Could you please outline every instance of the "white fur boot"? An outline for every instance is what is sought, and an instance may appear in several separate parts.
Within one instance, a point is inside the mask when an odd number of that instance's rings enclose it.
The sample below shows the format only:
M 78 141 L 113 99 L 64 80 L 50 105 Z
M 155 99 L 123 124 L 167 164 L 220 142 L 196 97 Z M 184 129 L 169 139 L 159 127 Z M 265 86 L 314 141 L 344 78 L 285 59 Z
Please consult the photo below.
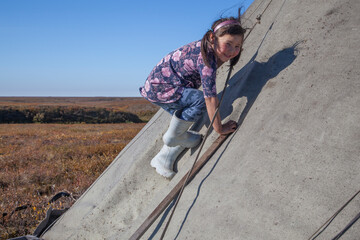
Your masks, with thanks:
M 157 173 L 158 173 L 166 178 L 172 178 L 175 174 L 174 170 L 173 172 L 173 167 L 174 163 L 179 155 L 185 148 L 181 146 L 171 147 L 164 145 L 158 154 L 152 159 L 151 164 L 152 167 L 156 168 Z
M 192 131 L 188 131 L 189 127 L 194 123 L 180 119 L 178 115 L 182 114 L 181 113 L 180 111 L 176 111 L 173 116 L 171 120 L 169 128 L 165 134 L 164 133 L 163 139 L 164 143 L 169 146 L 174 147 L 178 145 L 188 148 L 192 148 L 196 146 L 200 143 L 202 139 L 202 135 L 198 133 Z

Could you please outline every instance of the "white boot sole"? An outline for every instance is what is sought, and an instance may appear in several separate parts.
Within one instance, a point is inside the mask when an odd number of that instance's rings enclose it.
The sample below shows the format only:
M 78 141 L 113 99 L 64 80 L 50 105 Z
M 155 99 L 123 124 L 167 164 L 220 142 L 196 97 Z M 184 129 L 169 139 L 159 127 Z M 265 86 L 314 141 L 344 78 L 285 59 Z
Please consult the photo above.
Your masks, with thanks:
M 151 162 L 151 166 L 156 169 L 156 172 L 162 176 L 168 179 L 172 178 L 175 174 L 175 172 L 173 171 L 169 171 L 169 170 L 164 168 L 156 159 L 153 159 Z

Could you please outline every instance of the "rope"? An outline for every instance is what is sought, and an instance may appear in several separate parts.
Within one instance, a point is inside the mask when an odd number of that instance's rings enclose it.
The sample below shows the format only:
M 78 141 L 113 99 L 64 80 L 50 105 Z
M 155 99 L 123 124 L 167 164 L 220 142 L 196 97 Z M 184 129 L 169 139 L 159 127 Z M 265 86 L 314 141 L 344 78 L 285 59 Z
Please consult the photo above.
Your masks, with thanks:
M 335 236 L 332 240 L 337 240 L 352 226 L 360 217 L 360 212 L 359 212 L 356 217 L 353 218 L 350 222 L 340 233 Z
M 316 239 L 319 235 L 323 233 L 325 230 L 337 216 L 356 196 L 360 193 L 360 190 L 350 198 L 341 208 L 337 211 L 321 226 L 308 240 L 312 240 Z
M 231 75 L 232 69 L 230 66 L 226 81 L 224 86 L 223 93 L 220 100 L 213 117 L 209 127 L 206 132 L 205 136 L 201 144 L 200 148 L 198 152 L 191 168 L 187 175 L 183 185 L 179 193 L 175 203 L 172 211 L 161 235 L 160 240 L 163 240 L 164 237 L 172 218 L 185 187 L 188 183 L 189 177 L 200 155 L 202 149 L 210 132 L 213 123 L 219 110 L 221 104 L 224 96 L 228 81 L 229 81 Z M 261 14 L 256 17 L 257 21 L 250 30 L 248 34 L 246 36 L 243 41 L 245 41 L 248 36 L 250 35 L 251 31 L 255 28 L 256 24 L 260 24 L 261 17 L 267 9 L 272 1 L 273 0 L 270 0 L 270 1 L 266 7 Z M 259 7 L 262 3 L 258 6 Z
M 244 39 L 245 42 L 246 39 L 250 34 L 255 27 L 256 25 L 261 23 L 261 18 L 264 13 L 267 9 L 273 0 L 270 0 L 266 7 L 265 8 L 262 12 L 262 13 L 257 16 L 256 19 L 257 21 L 250 30 L 249 32 Z M 253 14 L 262 3 L 261 1 L 261 3 L 250 16 Z
M 243 24 L 247 23 L 251 17 L 258 9 L 264 2 L 266 0 L 262 0 L 260 3 L 250 15 L 250 16 L 246 18 L 245 22 Z
M 266 0 L 262 0 L 258 6 L 256 8 L 250 15 L 248 18 L 252 18 L 251 17 L 258 9 L 264 2 Z
M 206 132 L 204 139 L 202 141 L 200 148 L 198 152 L 191 168 L 187 175 L 183 185 L 179 193 L 170 216 L 167 222 L 160 238 L 160 240 L 162 240 L 164 237 L 171 220 L 173 215 L 175 211 L 179 201 L 181 197 L 185 187 L 187 185 L 189 178 L 190 175 L 199 157 L 205 142 L 206 142 L 207 137 L 208 137 L 213 123 L 220 108 L 223 98 L 225 94 L 226 87 L 232 71 L 232 67 L 230 67 L 224 87 L 223 93 L 220 100 L 213 117 L 209 127 Z
M 222 96 L 210 125 L 202 142 L 201 146 L 195 159 L 192 167 L 189 172 L 176 200 L 175 204 L 167 223 L 160 238 L 162 240 L 164 237 L 168 227 L 176 208 L 180 198 L 181 198 L 184 189 L 188 182 L 188 179 L 193 169 L 208 136 L 212 125 L 218 112 L 224 96 L 227 84 L 231 74 L 232 68 L 230 68 L 225 84 Z M 308 239 L 310 240 L 315 240 L 331 223 L 344 208 L 360 193 L 360 190 L 347 202 L 331 217 Z M 339 233 L 331 240 L 336 240 L 340 238 L 360 217 L 360 213 L 358 213 L 356 217 Z M 261 18 L 264 13 L 268 8 L 272 1 L 270 0 L 264 10 L 256 18 L 257 22 L 253 26 L 243 40 L 245 41 L 257 24 L 261 24 Z M 264 0 L 256 7 L 256 8 L 250 16 L 263 4 Z M 284 1 L 281 7 L 282 8 L 286 0 Z M 274 23 L 273 21 L 270 30 Z M 277 15 L 278 15 L 280 10 Z

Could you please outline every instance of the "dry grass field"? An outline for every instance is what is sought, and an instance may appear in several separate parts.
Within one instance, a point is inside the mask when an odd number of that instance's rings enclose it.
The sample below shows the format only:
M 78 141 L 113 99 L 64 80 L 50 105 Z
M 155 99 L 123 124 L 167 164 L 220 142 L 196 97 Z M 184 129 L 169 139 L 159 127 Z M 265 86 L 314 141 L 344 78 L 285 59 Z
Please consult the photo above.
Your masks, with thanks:
M 95 180 L 115 158 L 126 145 L 141 129 L 146 123 L 120 123 L 118 124 L 0 124 L 0 212 L 1 216 L 0 223 L 1 239 L 5 239 L 28 234 L 32 234 L 38 224 L 44 219 L 46 211 L 50 206 L 59 209 L 71 206 L 76 200 Z M 137 113 L 146 113 L 143 117 L 150 118 L 158 108 L 151 110 L 153 106 L 147 102 L 144 102 L 140 99 L 129 99 L 122 102 L 119 98 L 115 102 L 108 99 L 102 101 L 82 98 L 80 102 L 74 103 L 80 105 L 95 104 L 102 107 L 122 107 Z M 30 106 L 41 104 L 41 100 L 46 104 L 66 104 L 64 100 L 71 104 L 71 99 L 62 99 L 57 102 L 49 99 L 38 99 L 32 102 L 27 99 L 15 102 L 12 98 L 13 103 L 24 106 L 24 102 Z M 63 191 L 73 194 L 70 198 L 63 198 L 51 204 L 48 203 L 53 195 Z M 4 98 L 0 98 L 0 105 L 4 103 Z M 118 103 L 124 103 L 122 106 Z

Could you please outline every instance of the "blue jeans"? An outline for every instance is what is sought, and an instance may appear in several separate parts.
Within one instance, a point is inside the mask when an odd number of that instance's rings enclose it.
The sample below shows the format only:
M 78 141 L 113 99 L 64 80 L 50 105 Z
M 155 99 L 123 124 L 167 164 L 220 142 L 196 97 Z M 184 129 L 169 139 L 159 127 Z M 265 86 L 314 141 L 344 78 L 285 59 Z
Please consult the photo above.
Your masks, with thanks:
M 177 101 L 173 103 L 158 103 L 154 102 L 154 103 L 162 108 L 166 111 L 173 115 L 175 111 L 179 110 L 182 112 L 180 118 L 186 121 L 196 122 L 197 120 L 201 118 L 206 109 L 205 98 L 204 100 L 203 92 L 199 90 L 191 88 L 185 88 L 181 98 Z

